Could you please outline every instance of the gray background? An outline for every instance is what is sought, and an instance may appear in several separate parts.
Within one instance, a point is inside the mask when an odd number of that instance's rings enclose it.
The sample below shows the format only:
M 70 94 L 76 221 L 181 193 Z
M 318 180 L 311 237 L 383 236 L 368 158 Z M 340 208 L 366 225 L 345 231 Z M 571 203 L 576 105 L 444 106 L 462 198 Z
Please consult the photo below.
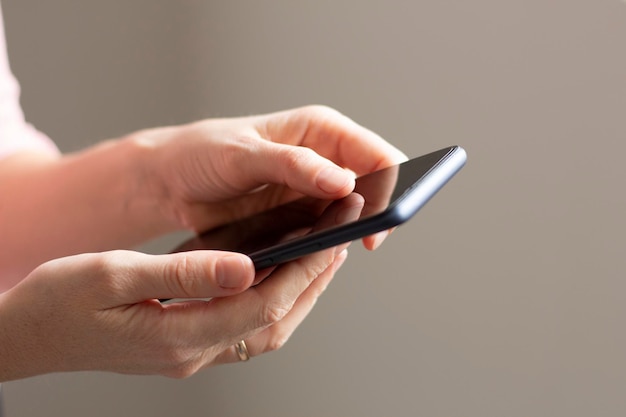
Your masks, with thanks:
M 11 416 L 174 416 L 406 416 L 621 416 L 626 414 L 626 283 L 624 161 L 626 122 L 626 4 L 619 0 L 489 0 L 364 2 L 355 0 L 306 2 L 109 0 L 99 2 L 3 0 L 13 68 L 23 84 L 23 103 L 29 118 L 68 152 L 135 129 L 211 117 L 260 113 L 312 103 L 329 104 L 376 131 L 413 156 L 455 143 L 465 146 L 471 158 L 465 170 L 410 223 L 398 230 L 377 253 L 370 254 L 354 246 L 349 260 L 309 318 L 282 350 L 241 364 L 212 369 L 184 381 L 93 373 L 42 376 L 5 385 L 7 410 Z M 167 251 L 171 239 L 152 243 L 144 250 Z

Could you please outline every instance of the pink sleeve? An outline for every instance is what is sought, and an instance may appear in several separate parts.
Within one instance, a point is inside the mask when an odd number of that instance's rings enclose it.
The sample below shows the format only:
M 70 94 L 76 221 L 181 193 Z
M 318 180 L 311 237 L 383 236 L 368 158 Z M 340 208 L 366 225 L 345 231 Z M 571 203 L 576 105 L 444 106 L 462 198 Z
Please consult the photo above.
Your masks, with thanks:
M 4 30 L 2 19 L 2 12 L 0 8 L 0 159 L 18 151 L 29 150 L 34 150 L 58 153 L 59 151 L 52 141 L 45 135 L 26 122 L 19 101 L 19 95 L 20 91 L 18 83 L 12 74 L 9 67 Z

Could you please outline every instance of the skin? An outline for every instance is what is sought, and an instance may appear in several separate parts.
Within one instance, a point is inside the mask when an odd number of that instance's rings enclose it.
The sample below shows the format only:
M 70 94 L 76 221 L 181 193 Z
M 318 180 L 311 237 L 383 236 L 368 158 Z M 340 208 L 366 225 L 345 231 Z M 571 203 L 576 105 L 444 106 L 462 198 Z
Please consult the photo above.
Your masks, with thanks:
M 311 309 L 346 257 L 346 246 L 329 249 L 285 264 L 260 277 L 246 256 L 230 252 L 202 251 L 156 256 L 121 250 L 175 230 L 204 231 L 305 195 L 336 199 L 348 195 L 354 187 L 354 174 L 361 175 L 405 160 L 405 156 L 383 139 L 334 110 L 317 105 L 271 114 L 241 118 L 206 120 L 185 125 L 144 130 L 65 156 L 29 153 L 17 154 L 0 162 L 0 233 L 9 245 L 0 252 L 0 283 L 6 291 L 0 295 L 0 382 L 51 372 L 93 370 L 186 377 L 206 367 L 239 360 L 232 346 L 244 338 L 252 356 L 280 348 Z M 368 249 L 378 247 L 386 232 L 362 240 Z M 211 299 L 160 304 L 158 298 Z

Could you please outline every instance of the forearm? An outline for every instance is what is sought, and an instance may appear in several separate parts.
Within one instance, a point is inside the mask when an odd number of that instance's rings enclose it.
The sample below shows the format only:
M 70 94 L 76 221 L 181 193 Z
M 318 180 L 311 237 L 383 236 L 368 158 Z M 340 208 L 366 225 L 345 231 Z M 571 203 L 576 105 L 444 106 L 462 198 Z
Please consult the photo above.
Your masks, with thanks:
M 151 188 L 145 161 L 151 157 L 152 148 L 127 139 L 105 142 L 87 150 L 59 158 L 33 154 L 20 154 L 0 162 L 0 235 L 3 239 L 3 247 L 0 253 L 0 281 L 4 281 L 4 288 L 16 282 L 38 265 L 50 259 L 81 252 L 88 252 L 133 246 L 145 240 L 176 229 L 175 223 L 168 218 L 164 204 L 157 197 L 160 191 Z

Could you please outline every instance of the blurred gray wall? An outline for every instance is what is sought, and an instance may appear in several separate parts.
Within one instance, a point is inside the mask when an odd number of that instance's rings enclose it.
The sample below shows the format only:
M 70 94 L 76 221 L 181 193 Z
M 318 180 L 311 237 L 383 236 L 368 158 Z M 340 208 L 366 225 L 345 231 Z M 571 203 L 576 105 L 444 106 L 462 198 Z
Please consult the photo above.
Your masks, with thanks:
M 626 414 L 626 221 L 625 168 L 626 134 L 626 4 L 619 0 L 341 1 L 296 2 L 107 0 L 102 2 L 3 0 L 13 68 L 23 84 L 23 103 L 29 119 L 69 151 L 139 128 L 215 116 L 231 116 L 271 111 L 311 103 L 329 104 L 376 131 L 413 156 L 455 143 L 465 146 L 470 158 L 466 169 L 411 222 L 398 230 L 377 253 L 369 254 L 354 245 L 350 259 L 308 319 L 282 350 L 241 364 L 212 369 L 184 381 L 93 373 L 42 376 L 5 385 L 7 410 L 11 416 L 173 416 L 541 416 L 622 416 Z M 151 251 L 167 251 L 170 241 L 152 244 Z

